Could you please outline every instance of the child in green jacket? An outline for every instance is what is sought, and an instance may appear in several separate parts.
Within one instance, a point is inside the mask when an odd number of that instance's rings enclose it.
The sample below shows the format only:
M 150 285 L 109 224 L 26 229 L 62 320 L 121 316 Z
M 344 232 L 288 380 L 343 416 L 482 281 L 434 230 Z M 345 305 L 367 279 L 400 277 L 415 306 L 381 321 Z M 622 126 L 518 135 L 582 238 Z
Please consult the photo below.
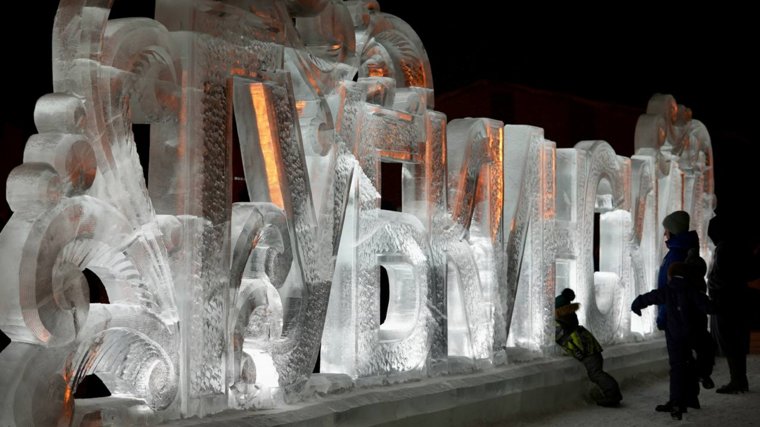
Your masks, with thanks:
M 602 397 L 596 401 L 598 405 L 608 407 L 616 407 L 623 398 L 617 381 L 609 374 L 603 370 L 602 347 L 593 335 L 589 331 L 579 324 L 576 313 L 579 308 L 580 303 L 571 303 L 575 296 L 574 291 L 567 287 L 555 299 L 555 341 L 569 354 L 581 362 L 586 369 L 589 379 L 601 389 Z

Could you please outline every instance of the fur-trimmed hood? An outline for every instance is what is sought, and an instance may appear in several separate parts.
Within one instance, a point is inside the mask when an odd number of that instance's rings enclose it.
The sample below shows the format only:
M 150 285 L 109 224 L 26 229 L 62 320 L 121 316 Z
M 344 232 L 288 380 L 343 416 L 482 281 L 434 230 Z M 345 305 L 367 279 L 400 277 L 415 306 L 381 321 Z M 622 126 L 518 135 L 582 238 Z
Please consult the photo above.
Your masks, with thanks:
M 559 307 L 555 309 L 555 317 L 559 318 L 571 314 L 573 314 L 579 310 L 580 303 L 570 303 L 570 304 Z

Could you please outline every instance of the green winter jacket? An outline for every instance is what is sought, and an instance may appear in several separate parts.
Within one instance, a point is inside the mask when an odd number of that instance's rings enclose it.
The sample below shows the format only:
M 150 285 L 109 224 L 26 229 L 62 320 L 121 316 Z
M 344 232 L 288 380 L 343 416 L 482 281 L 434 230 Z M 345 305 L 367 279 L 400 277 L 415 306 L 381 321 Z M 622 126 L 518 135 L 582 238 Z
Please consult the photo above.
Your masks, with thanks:
M 593 354 L 599 353 L 603 351 L 601 346 L 592 333 L 578 324 L 576 312 L 579 308 L 578 302 L 555 308 L 555 341 L 562 347 L 565 352 L 579 360 Z

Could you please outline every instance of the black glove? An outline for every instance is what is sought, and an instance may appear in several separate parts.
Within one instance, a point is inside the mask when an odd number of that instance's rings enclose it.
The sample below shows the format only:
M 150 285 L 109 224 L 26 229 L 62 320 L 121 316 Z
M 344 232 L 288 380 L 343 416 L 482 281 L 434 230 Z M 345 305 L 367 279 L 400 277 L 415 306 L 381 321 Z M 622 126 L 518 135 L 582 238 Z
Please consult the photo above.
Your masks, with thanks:
M 640 316 L 642 315 L 641 310 L 641 308 L 638 302 L 638 299 L 634 300 L 631 306 L 631 311 L 635 313 L 636 315 Z

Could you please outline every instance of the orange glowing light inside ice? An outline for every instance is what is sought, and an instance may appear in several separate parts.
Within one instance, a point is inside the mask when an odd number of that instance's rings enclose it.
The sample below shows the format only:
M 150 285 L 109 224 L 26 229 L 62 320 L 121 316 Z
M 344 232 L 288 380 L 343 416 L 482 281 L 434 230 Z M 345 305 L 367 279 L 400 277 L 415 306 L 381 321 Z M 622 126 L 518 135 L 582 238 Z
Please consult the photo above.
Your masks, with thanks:
M 272 203 L 283 209 L 285 209 L 279 176 L 280 176 L 278 156 L 273 135 L 272 122 L 270 115 L 269 106 L 267 100 L 267 94 L 264 85 L 260 84 L 252 84 L 250 87 L 250 92 L 254 107 L 255 112 L 260 144 L 265 164 L 265 170 L 270 199 Z

